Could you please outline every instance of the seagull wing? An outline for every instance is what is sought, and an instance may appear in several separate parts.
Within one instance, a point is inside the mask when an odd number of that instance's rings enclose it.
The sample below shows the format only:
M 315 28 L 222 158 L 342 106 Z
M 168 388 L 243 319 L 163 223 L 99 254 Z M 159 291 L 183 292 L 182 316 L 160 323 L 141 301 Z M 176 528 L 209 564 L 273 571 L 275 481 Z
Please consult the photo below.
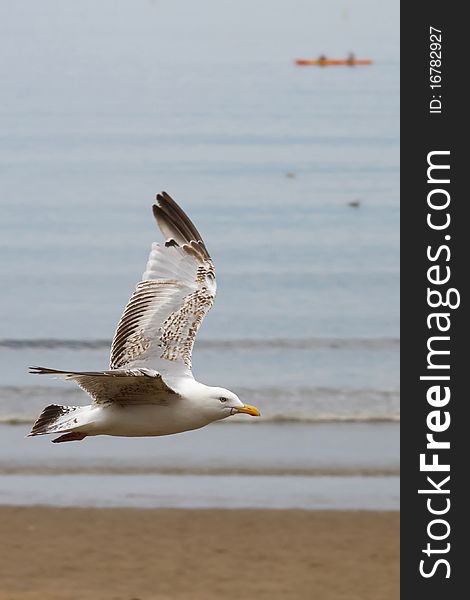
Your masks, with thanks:
M 90 395 L 95 404 L 106 404 L 113 403 L 125 405 L 132 404 L 167 404 L 169 400 L 179 397 L 175 391 L 166 384 L 159 373 L 146 369 L 135 369 L 92 372 L 85 372 L 65 371 L 41 367 L 30 367 L 30 373 L 45 375 L 57 375 L 62 376 L 67 380 L 75 381 L 81 389 Z
M 212 306 L 216 292 L 215 270 L 210 257 L 199 233 L 185 213 L 167 193 L 157 194 L 157 203 L 153 207 L 153 213 L 166 240 L 164 245 L 153 244 L 145 272 L 129 301 L 119 322 L 111 347 L 110 369 L 153 369 L 162 375 L 176 377 L 191 376 L 191 356 L 195 338 L 203 319 Z

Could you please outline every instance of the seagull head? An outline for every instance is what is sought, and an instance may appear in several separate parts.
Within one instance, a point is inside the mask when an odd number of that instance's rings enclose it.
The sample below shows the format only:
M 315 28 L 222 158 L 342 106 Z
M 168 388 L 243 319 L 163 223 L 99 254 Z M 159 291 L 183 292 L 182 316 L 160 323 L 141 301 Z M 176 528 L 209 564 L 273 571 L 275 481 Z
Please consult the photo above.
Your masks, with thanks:
M 224 388 L 218 387 L 211 387 L 207 386 L 206 395 L 205 399 L 207 408 L 214 417 L 214 420 L 222 419 L 235 414 L 244 413 L 254 416 L 260 416 L 260 412 L 256 407 L 243 403 L 236 394 Z

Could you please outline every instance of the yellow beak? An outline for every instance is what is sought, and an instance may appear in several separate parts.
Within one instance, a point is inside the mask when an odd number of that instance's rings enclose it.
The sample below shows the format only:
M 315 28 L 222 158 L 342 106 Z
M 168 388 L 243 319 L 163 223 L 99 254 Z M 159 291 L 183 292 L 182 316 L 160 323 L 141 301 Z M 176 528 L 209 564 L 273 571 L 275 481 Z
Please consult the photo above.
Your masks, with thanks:
M 238 413 L 244 413 L 248 414 L 252 416 L 260 416 L 260 412 L 256 407 L 249 405 L 246 404 L 242 406 L 244 407 L 240 407 L 236 409 Z

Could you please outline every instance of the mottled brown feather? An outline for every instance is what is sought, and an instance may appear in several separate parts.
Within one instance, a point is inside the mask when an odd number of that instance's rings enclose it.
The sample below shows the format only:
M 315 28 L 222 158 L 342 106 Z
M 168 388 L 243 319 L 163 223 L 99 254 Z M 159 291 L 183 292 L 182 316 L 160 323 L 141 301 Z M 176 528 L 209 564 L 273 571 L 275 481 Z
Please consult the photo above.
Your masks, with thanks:
M 110 365 L 111 369 L 118 369 L 128 366 L 145 367 L 153 360 L 152 368 L 162 369 L 165 374 L 169 367 L 167 361 L 174 363 L 180 361 L 191 370 L 191 355 L 195 337 L 203 319 L 213 303 L 215 295 L 215 270 L 200 234 L 190 219 L 169 195 L 163 192 L 157 195 L 158 205 L 153 205 L 153 212 L 159 227 L 167 240 L 165 247 L 153 245 L 145 277 L 137 286 L 126 307 L 119 323 L 112 343 Z

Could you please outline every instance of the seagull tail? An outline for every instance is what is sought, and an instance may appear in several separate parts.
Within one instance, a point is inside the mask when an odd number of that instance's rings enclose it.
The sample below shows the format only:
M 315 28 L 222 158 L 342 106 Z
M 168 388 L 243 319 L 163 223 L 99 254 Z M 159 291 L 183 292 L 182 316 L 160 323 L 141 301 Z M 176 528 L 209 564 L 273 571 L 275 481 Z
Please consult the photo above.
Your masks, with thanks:
M 79 407 L 51 404 L 44 409 L 34 424 L 31 431 L 27 436 L 33 436 L 63 432 L 67 432 L 67 434 L 53 440 L 52 441 L 56 443 L 66 441 L 82 440 L 87 434 L 82 431 L 85 420 L 80 416 L 90 407 Z

